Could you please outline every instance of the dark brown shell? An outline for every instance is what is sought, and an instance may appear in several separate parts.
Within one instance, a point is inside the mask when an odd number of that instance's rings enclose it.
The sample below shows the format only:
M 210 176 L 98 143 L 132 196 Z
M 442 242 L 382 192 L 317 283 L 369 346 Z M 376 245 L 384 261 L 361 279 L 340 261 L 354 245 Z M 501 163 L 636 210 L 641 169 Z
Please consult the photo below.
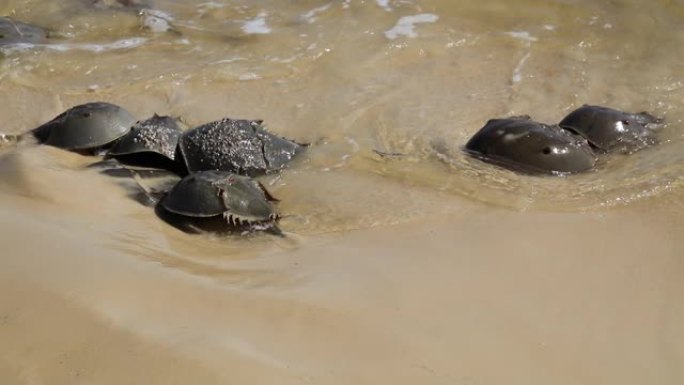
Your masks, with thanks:
M 152 118 L 136 123 L 129 132 L 116 142 L 108 152 L 107 157 L 117 159 L 126 164 L 136 166 L 143 166 L 176 170 L 180 167 L 174 162 L 178 141 L 182 133 L 176 119 L 166 116 L 159 116 L 155 114 Z
M 657 139 L 652 127 L 660 124 L 661 120 L 645 112 L 636 114 L 621 111 L 606 107 L 585 105 L 569 113 L 559 124 L 562 127 L 583 136 L 595 147 L 604 152 L 617 151 L 632 152 L 657 143 Z
M 107 145 L 118 139 L 127 133 L 136 121 L 128 111 L 114 104 L 102 102 L 92 102 L 73 107 L 32 131 L 33 135 L 42 143 L 65 149 L 78 151 L 99 148 Z
M 241 222 L 256 223 L 274 220 L 277 216 L 272 200 L 261 184 L 252 178 L 222 171 L 204 171 L 188 175 L 175 185 L 167 195 L 160 203 L 165 210 L 177 214 L 189 217 L 205 217 L 220 216 L 231 217 Z
M 468 142 L 465 147 L 467 153 L 482 160 L 516 171 L 534 174 L 563 174 L 574 173 L 588 170 L 592 168 L 596 161 L 596 156 L 585 139 L 562 129 L 558 126 L 539 123 L 526 118 L 490 119 Z

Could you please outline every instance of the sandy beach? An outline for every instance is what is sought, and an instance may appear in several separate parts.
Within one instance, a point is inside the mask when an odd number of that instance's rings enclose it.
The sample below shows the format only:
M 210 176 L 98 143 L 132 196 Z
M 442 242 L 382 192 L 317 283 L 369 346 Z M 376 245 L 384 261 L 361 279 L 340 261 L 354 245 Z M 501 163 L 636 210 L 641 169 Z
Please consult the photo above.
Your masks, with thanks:
M 271 132 L 313 145 L 284 172 L 260 179 L 279 200 L 284 238 L 261 234 L 228 236 L 186 234 L 160 221 L 151 209 L 132 199 L 137 187 L 133 181 L 109 177 L 88 166 L 100 159 L 28 143 L 0 148 L 0 384 L 452 384 L 463 385 L 518 384 L 684 384 L 684 162 L 683 7 L 679 2 L 545 2 L 405 1 L 207 2 L 157 0 L 151 6 L 167 15 L 173 30 L 156 32 L 141 27 L 140 12 L 108 1 L 96 7 L 79 0 L 59 2 L 11 0 L 0 6 L 0 14 L 47 27 L 56 35 L 46 45 L 6 51 L 0 57 L 0 132 L 23 133 L 74 105 L 100 99 L 123 106 L 141 120 L 156 113 L 182 117 L 190 128 L 226 116 L 264 120 Z M 539 177 L 516 174 L 463 155 L 462 144 L 490 118 L 525 114 L 552 123 L 586 102 L 634 111 L 649 111 L 667 120 L 658 145 L 636 153 L 604 157 L 592 172 L 564 177 Z M 375 151 L 402 155 L 383 158 Z

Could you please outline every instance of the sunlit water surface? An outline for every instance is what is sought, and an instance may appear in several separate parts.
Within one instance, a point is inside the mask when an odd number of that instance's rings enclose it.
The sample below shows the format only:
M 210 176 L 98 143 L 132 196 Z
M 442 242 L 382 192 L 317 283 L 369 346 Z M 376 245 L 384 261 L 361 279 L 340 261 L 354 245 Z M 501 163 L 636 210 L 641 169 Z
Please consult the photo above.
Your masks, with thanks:
M 223 117 L 261 119 L 272 132 L 313 145 L 285 172 L 261 180 L 280 201 L 284 239 L 261 235 L 226 237 L 184 234 L 158 220 L 151 209 L 130 198 L 138 192 L 133 181 L 115 180 L 86 167 L 99 159 L 30 144 L 0 149 L 0 238 L 1 242 L 0 377 L 18 383 L 119 383 L 129 374 L 148 383 L 223 383 L 229 381 L 283 384 L 298 383 L 590 384 L 595 383 L 674 384 L 684 382 L 684 303 L 681 299 L 684 249 L 684 4 L 680 1 L 322 1 L 210 1 L 156 0 L 129 7 L 112 0 L 4 0 L 0 14 L 48 28 L 48 42 L 0 47 L 0 110 L 3 133 L 25 132 L 78 103 L 106 101 L 122 105 L 141 120 L 155 113 L 179 116 L 191 127 Z M 523 176 L 465 157 L 461 146 L 490 118 L 527 114 L 551 124 L 585 102 L 664 117 L 659 145 L 633 154 L 604 157 L 593 171 L 564 178 Z

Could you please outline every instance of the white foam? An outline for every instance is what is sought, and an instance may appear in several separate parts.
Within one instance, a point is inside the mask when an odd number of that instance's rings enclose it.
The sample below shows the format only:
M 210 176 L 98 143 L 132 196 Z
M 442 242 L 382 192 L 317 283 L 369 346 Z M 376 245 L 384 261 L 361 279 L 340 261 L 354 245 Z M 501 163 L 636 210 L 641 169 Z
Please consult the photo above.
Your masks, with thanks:
M 512 83 L 517 83 L 521 81 L 522 79 L 522 74 L 521 76 L 523 66 L 530 56 L 530 52 L 527 52 L 521 59 L 517 65 L 513 72 L 512 78 L 511 79 Z
M 250 34 L 268 34 L 272 32 L 271 28 L 266 24 L 266 18 L 267 14 L 261 11 L 254 19 L 250 20 L 244 22 L 242 29 L 245 33 Z
M 323 12 L 324 12 L 330 8 L 331 4 L 326 4 L 326 5 L 319 7 L 313 9 L 301 15 L 301 18 L 309 23 L 311 23 L 315 22 L 316 18 L 317 15 Z
M 241 74 L 238 78 L 239 80 L 244 81 L 257 80 L 261 78 L 261 76 L 253 72 L 249 72 L 247 73 Z
M 29 50 L 35 48 L 42 48 L 62 52 L 77 50 L 96 52 L 97 53 L 107 51 L 134 48 L 142 45 L 149 39 L 140 37 L 124 39 L 115 41 L 111 43 L 100 44 L 82 43 L 41 44 L 23 43 L 3 47 L 3 50 L 12 52 L 13 51 L 20 51 Z
M 529 42 L 534 42 L 538 41 L 538 38 L 531 35 L 530 34 L 529 32 L 525 31 L 509 31 L 511 32 L 506 32 L 506 34 L 514 38 Z
M 45 47 L 52 48 L 56 46 L 64 46 L 66 50 L 71 49 L 77 49 L 86 50 L 94 52 L 100 52 L 112 50 L 116 50 L 132 48 L 138 47 L 144 44 L 148 39 L 140 37 L 134 38 L 118 40 L 111 43 L 105 44 L 73 44 L 53 45 L 49 45 Z
M 377 5 L 386 10 L 387 11 L 391 11 L 391 7 L 389 5 L 389 0 L 376 0 Z
M 433 14 L 426 13 L 409 16 L 405 16 L 400 18 L 395 26 L 389 30 L 385 31 L 385 36 L 392 41 L 400 36 L 412 37 L 416 37 L 418 36 L 415 30 L 415 25 L 421 23 L 433 23 L 438 20 L 438 16 Z
M 223 8 L 226 6 L 225 5 L 214 1 L 211 1 L 207 2 L 201 3 L 197 5 L 198 8 L 217 9 Z
M 239 61 L 243 61 L 247 59 L 240 57 L 235 57 L 233 58 L 222 59 L 220 60 L 215 61 L 208 63 L 213 65 L 216 64 L 220 64 L 231 63 Z

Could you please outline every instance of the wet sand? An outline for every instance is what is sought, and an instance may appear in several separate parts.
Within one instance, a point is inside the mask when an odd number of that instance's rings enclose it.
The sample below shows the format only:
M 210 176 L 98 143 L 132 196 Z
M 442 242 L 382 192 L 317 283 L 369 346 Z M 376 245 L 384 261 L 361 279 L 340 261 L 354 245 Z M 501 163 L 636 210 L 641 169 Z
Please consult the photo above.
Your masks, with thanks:
M 230 237 L 184 234 L 158 220 L 151 209 L 130 198 L 138 192 L 131 181 L 115 180 L 86 167 L 99 159 L 29 144 L 0 151 L 0 384 L 351 384 L 679 384 L 684 382 L 684 241 L 684 159 L 682 61 L 682 6 L 675 3 L 574 4 L 524 1 L 512 10 L 508 3 L 396 2 L 215 3 L 211 6 L 179 1 L 157 1 L 154 6 L 174 16 L 177 32 L 154 34 L 141 28 L 136 13 L 86 8 L 77 0 L 60 3 L 9 1 L 0 11 L 59 31 L 66 52 L 52 46 L 8 53 L 0 62 L 2 132 L 20 132 L 44 122 L 73 105 L 98 99 L 123 105 L 141 120 L 155 112 L 182 116 L 191 127 L 220 117 L 263 118 L 271 131 L 315 145 L 283 174 L 262 179 L 280 202 L 286 239 L 268 236 Z M 525 177 L 464 157 L 459 146 L 489 118 L 527 113 L 551 123 L 582 103 L 605 104 L 628 110 L 648 110 L 668 119 L 659 146 L 628 156 L 609 157 L 594 172 L 563 178 Z M 110 43 L 133 38 L 147 39 L 139 46 L 115 49 Z M 417 20 L 412 31 L 401 28 L 404 15 Z M 402 153 L 402 157 L 380 158 L 373 150 Z M 109 47 L 94 54 L 92 44 Z
M 470 208 L 460 217 L 300 240 L 306 246 L 289 250 L 275 246 L 255 257 L 166 262 L 140 259 L 115 250 L 102 251 L 103 235 L 85 231 L 74 217 L 60 220 L 61 233 L 45 236 L 45 218 L 3 214 L 2 227 L 11 230 L 6 236 L 19 242 L 5 242 L 1 294 L 2 375 L 6 383 L 223 383 L 227 382 L 340 384 L 347 383 L 562 383 L 677 383 L 682 380 L 684 306 L 680 299 L 684 269 L 680 238 L 684 224 L 663 214 L 633 210 L 595 214 L 515 213 Z M 40 242 L 22 241 L 26 233 L 39 234 Z

